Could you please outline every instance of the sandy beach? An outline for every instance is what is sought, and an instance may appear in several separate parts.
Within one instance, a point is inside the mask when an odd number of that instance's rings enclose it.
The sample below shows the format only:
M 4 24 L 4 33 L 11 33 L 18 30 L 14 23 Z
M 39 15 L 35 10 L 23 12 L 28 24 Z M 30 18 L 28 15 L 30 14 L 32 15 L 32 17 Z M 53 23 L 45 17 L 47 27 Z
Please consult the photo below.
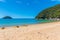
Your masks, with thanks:
M 50 23 L 44 23 L 40 24 L 30 25 L 20 26 L 18 29 L 16 26 L 12 27 L 5 27 L 5 29 L 0 28 L 0 40 L 60 40 L 60 22 L 54 22 Z

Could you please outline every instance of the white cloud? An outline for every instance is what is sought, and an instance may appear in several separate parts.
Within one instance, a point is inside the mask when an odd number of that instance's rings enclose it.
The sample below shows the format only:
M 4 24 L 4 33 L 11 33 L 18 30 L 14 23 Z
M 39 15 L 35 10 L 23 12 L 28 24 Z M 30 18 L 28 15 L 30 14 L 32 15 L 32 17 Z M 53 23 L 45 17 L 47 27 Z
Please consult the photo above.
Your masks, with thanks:
M 0 2 L 5 2 L 5 0 L 0 0 Z

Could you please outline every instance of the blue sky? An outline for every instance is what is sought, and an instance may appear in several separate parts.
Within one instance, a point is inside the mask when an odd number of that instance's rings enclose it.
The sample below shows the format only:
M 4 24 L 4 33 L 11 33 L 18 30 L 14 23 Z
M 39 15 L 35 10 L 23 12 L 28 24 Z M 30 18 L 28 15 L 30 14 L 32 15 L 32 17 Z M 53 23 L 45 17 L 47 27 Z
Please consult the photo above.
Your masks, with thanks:
M 14 18 L 34 18 L 38 13 L 47 8 L 55 5 L 60 4 L 60 0 L 0 0 L 0 18 L 1 18 L 5 16 L 10 16 Z

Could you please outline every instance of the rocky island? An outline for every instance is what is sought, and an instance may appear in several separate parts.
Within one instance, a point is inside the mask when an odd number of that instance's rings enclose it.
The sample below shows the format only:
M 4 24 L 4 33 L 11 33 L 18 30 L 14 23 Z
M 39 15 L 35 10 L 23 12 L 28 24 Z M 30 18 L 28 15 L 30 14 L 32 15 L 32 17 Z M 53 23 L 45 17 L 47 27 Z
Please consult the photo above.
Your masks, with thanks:
M 2 18 L 4 19 L 11 19 L 13 18 L 9 16 L 5 16 L 5 17 Z

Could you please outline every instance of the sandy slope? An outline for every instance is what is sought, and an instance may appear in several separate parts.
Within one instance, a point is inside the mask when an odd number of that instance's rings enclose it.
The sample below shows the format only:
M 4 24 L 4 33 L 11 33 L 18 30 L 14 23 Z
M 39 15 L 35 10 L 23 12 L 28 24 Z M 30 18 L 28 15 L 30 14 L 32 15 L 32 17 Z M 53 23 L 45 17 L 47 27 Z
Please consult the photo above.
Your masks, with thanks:
M 14 27 L 7 27 L 4 29 L 0 29 L 0 40 L 60 40 L 60 22 L 52 22 L 54 23 L 50 23 L 38 24 L 32 25 L 22 26 L 18 28 Z

